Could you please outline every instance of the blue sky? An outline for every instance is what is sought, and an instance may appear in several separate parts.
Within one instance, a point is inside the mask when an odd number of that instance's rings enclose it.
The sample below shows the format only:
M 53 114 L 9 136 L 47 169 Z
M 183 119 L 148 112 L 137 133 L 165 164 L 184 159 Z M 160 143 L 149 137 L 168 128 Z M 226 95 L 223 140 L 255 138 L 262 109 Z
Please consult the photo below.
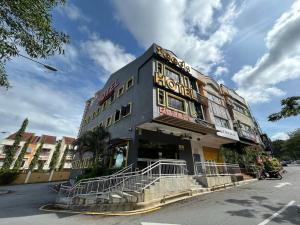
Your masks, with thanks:
M 29 118 L 28 130 L 41 134 L 76 136 L 83 112 L 85 101 L 101 88 L 109 75 L 143 53 L 154 42 L 171 50 L 194 67 L 237 91 L 248 100 L 254 115 L 258 120 L 263 131 L 273 138 L 286 138 L 287 133 L 299 128 L 300 120 L 299 116 L 273 123 L 266 121 L 269 114 L 280 110 L 280 100 L 288 96 L 299 95 L 300 73 L 300 29 L 300 1 L 282 0 L 221 1 L 215 0 L 163 0 L 159 1 L 141 0 L 83 1 L 69 0 L 66 6 L 57 8 L 53 12 L 54 27 L 70 35 L 72 41 L 65 48 L 65 56 L 54 56 L 40 61 L 54 66 L 60 70 L 56 73 L 47 71 L 39 65 L 22 58 L 16 58 L 7 63 L 7 71 L 13 88 L 8 91 L 0 90 L 0 131 L 14 132 L 18 128 L 25 117 Z

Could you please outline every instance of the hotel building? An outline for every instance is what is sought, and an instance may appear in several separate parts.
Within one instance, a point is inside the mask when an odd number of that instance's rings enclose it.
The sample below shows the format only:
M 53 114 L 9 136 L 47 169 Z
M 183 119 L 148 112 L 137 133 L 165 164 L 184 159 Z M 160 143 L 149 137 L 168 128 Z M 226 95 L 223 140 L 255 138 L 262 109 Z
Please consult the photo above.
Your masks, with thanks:
M 36 152 L 42 141 L 44 143 L 41 151 L 39 155 L 39 159 L 35 169 L 41 168 L 43 170 L 50 170 L 49 166 L 58 141 L 61 142 L 58 159 L 57 168 L 59 168 L 62 159 L 65 152 L 67 148 L 69 149 L 65 159 L 65 162 L 63 168 L 66 169 L 71 169 L 73 156 L 72 144 L 75 139 L 70 137 L 63 137 L 61 140 L 57 140 L 56 136 L 45 135 L 37 136 L 34 133 L 24 132 L 21 139 L 18 149 L 14 157 L 14 160 L 11 166 L 11 170 L 12 169 L 22 149 L 25 144 L 31 136 L 31 141 L 27 149 L 22 162 L 20 170 L 27 170 Z M 6 155 L 5 152 L 8 151 L 13 144 L 15 140 L 16 132 L 1 141 L 0 146 L 0 169 L 2 166 Z
M 262 145 L 261 139 L 247 105 L 244 99 L 232 90 L 219 84 L 209 76 L 204 75 L 179 58 L 172 52 L 157 45 L 153 44 L 144 54 L 111 75 L 102 89 L 95 93 L 94 97 L 87 100 L 79 132 L 79 137 L 85 132 L 100 126 L 107 128 L 111 134 L 111 148 L 114 153 L 110 163 L 112 167 L 132 164 L 142 169 L 151 161 L 159 159 L 181 159 L 186 161 L 189 173 L 194 173 L 194 162 L 205 161 L 225 162 L 220 153 L 220 147 L 224 145 L 236 147 L 238 142 L 247 145 Z M 81 166 L 74 161 L 77 167 Z

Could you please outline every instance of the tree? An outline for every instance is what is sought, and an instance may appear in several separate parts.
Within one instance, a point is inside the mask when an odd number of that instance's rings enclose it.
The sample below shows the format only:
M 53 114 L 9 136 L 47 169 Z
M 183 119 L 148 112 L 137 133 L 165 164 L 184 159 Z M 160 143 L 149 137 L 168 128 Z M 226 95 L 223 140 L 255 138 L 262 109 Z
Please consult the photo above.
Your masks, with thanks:
M 50 164 L 49 166 L 52 171 L 54 171 L 56 168 L 58 162 L 58 158 L 60 153 L 61 141 L 57 142 L 54 153 L 53 154 L 51 159 Z
M 98 168 L 100 160 L 101 158 L 103 160 L 103 164 L 106 165 L 106 160 L 105 160 L 109 154 L 107 151 L 107 143 L 109 142 L 110 138 L 110 133 L 104 128 L 100 126 L 98 126 L 95 130 L 89 131 L 85 133 L 75 141 L 74 145 L 76 146 L 80 156 L 85 152 L 88 151 L 92 152 L 94 156 L 94 166 Z
M 2 0 L 0 6 L 0 86 L 9 87 L 9 83 L 7 77 L 4 67 L 5 63 L 13 57 L 18 56 L 21 49 L 25 50 L 28 55 L 33 58 L 45 58 L 56 53 L 64 54 L 63 45 L 69 42 L 69 37 L 64 33 L 56 31 L 52 25 L 52 11 L 54 7 L 65 4 L 65 0 L 38 0 L 40 1 L 32 0 Z
M 18 170 L 21 168 L 22 163 L 23 159 L 28 147 L 32 140 L 33 136 L 32 136 L 29 138 L 28 139 L 22 148 L 14 165 L 13 169 Z
M 283 118 L 285 118 L 298 115 L 299 113 L 300 115 L 300 96 L 294 96 L 282 100 L 281 103 L 282 108 L 280 112 L 271 114 L 268 118 L 269 121 L 277 121 Z
M 6 155 L 2 168 L 5 169 L 9 169 L 12 163 L 13 163 L 14 157 L 19 147 L 20 141 L 21 143 L 22 136 L 25 131 L 28 124 L 28 119 L 26 118 L 23 122 L 21 128 L 16 132 L 15 136 L 15 140 L 13 144 L 10 148 L 6 149 Z
M 60 163 L 59 170 L 62 170 L 64 167 L 65 162 L 67 154 L 68 154 L 69 150 L 69 147 L 68 144 L 64 152 Z
M 29 170 L 32 171 L 33 171 L 36 166 L 38 163 L 39 158 L 41 151 L 43 147 L 44 141 L 42 140 L 38 148 L 35 153 L 33 158 L 29 166 Z
M 282 157 L 284 153 L 283 146 L 285 142 L 284 140 L 275 140 L 273 141 L 272 142 L 272 153 L 275 157 L 279 158 L 283 158 Z
M 295 159 L 295 160 L 300 159 L 300 129 L 298 129 L 290 133 L 289 134 L 290 138 L 288 140 L 287 139 L 283 145 L 284 154 L 289 156 L 290 158 Z

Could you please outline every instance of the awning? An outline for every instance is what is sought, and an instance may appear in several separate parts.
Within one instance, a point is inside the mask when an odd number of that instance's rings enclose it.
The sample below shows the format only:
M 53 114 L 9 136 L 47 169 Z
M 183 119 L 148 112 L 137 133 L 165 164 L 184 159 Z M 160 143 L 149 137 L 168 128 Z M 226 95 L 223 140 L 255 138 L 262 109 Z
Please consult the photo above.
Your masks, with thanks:
M 205 135 L 206 134 L 216 134 L 217 132 L 217 130 L 204 123 L 196 123 L 180 119 L 177 118 L 172 116 L 166 115 L 161 115 L 161 116 L 154 118 L 153 121 L 167 125 L 172 126 L 183 129 L 191 131 Z

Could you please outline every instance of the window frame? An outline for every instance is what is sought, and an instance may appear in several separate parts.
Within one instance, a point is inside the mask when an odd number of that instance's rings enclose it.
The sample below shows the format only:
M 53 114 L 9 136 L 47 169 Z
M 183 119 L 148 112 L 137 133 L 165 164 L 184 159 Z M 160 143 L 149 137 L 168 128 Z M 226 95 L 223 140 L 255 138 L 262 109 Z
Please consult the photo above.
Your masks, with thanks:
M 131 115 L 132 111 L 132 102 L 128 102 L 130 103 L 126 104 L 125 108 L 126 107 L 129 105 L 130 105 L 130 108 L 129 113 L 123 116 L 122 113 L 122 107 L 120 111 L 121 111 L 121 118 L 124 118 L 130 115 Z
M 111 126 L 112 124 L 112 116 L 108 116 L 106 120 L 106 125 L 105 123 L 106 127 L 106 128 Z M 108 125 L 108 121 L 110 118 L 110 122 Z
M 156 61 L 156 70 L 154 70 L 160 74 L 160 75 L 164 75 L 164 64 L 162 62 L 158 61 Z M 161 70 L 163 71 L 159 72 L 158 67 L 159 63 L 161 66 Z
M 166 65 L 164 65 L 164 71 L 163 75 L 167 77 L 167 78 L 173 80 L 176 84 L 177 82 L 181 84 L 182 84 L 182 74 L 177 71 Z M 178 75 L 179 81 L 177 81 L 172 78 L 167 76 L 166 71 L 168 70 Z
M 215 125 L 228 129 L 230 129 L 230 127 L 229 120 L 227 119 L 225 119 L 221 117 L 214 115 L 215 123 Z M 226 122 L 227 126 L 226 127 L 218 125 L 216 122 L 216 119 L 218 119 L 222 121 L 222 120 Z
M 125 90 L 124 84 L 122 85 L 121 86 L 118 90 L 117 97 L 119 97 L 123 95 L 124 93 L 124 88 Z M 120 90 L 122 90 L 121 94 L 120 91 Z
M 163 90 L 159 88 L 157 88 L 157 105 L 164 106 L 166 106 L 166 91 Z M 163 105 L 161 102 L 160 104 L 159 97 L 160 92 L 164 93 L 163 94 Z
M 120 109 L 116 109 L 114 115 L 114 123 L 115 123 L 121 120 L 122 116 L 121 114 L 121 110 Z M 119 112 L 119 118 L 120 119 L 116 120 L 116 114 L 118 110 Z
M 177 96 L 171 93 L 167 92 L 165 92 L 166 94 L 166 107 L 172 110 L 177 111 L 182 113 L 187 114 L 187 110 L 186 101 L 185 99 Z M 183 101 L 184 111 L 174 108 L 171 106 L 169 106 L 169 102 L 168 97 L 170 96 L 180 101 Z
M 134 86 L 134 77 L 132 76 L 127 80 L 126 85 L 126 91 L 130 89 L 130 88 Z M 128 84 L 131 80 L 132 82 L 132 83 L 129 87 Z

